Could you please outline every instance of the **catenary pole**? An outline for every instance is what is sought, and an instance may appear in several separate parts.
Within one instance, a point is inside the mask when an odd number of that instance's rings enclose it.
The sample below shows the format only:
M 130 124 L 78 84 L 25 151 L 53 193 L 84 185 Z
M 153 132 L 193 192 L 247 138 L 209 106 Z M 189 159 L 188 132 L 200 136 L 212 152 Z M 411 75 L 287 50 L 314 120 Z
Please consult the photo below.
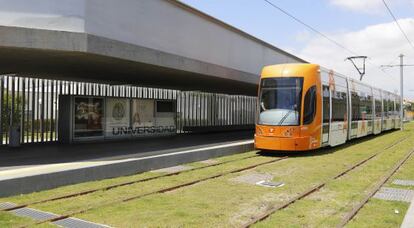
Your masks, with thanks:
M 400 111 L 401 125 L 400 129 L 403 130 L 404 130 L 404 125 L 403 127 L 404 121 L 404 99 L 404 79 L 403 81 L 404 75 L 404 67 L 414 67 L 414 64 L 404 64 L 404 55 L 402 54 L 399 55 L 400 60 L 400 64 L 398 65 L 381 65 L 382 68 L 387 67 L 400 67 L 400 93 L 401 97 L 400 98 L 401 106 Z

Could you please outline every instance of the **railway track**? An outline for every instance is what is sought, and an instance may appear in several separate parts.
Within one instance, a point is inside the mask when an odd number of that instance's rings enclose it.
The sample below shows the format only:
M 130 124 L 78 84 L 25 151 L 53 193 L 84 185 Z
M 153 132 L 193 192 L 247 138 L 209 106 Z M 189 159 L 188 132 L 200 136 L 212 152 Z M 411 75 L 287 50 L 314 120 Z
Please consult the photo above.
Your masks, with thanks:
M 256 154 L 238 159 L 234 159 L 226 161 L 208 165 L 194 168 L 186 170 L 175 172 L 157 176 L 146 178 L 136 180 L 132 181 L 124 182 L 103 187 L 84 191 L 81 191 L 74 193 L 64 195 L 50 198 L 19 205 L 9 208 L 0 210 L 1 211 L 11 211 L 39 204 L 47 203 L 49 202 L 76 197 L 86 195 L 97 192 L 102 191 L 106 191 L 117 188 L 121 187 L 150 181 L 166 177 L 174 176 L 185 173 L 204 169 L 218 166 L 234 162 L 246 160 L 252 158 L 259 157 L 259 154 Z
M 223 176 L 248 170 L 261 166 L 277 162 L 289 158 L 286 156 L 242 168 L 226 172 L 189 182 L 171 187 L 166 188 L 126 198 L 113 202 L 103 204 L 90 207 L 70 213 L 51 219 L 42 221 L 22 227 L 28 227 L 32 225 L 37 225 L 46 223 L 59 221 L 69 217 L 84 213 L 91 210 L 119 203 L 127 202 L 133 200 L 156 194 L 169 192 L 178 189 Z M 15 207 L 2 210 L 5 211 L 10 211 L 30 206 L 59 200 L 66 199 L 89 194 L 100 191 L 105 191 L 120 187 L 153 180 L 165 177 L 173 176 L 192 171 L 204 169 L 238 161 L 246 160 L 252 158 L 262 156 L 258 154 L 254 154 L 254 155 L 213 164 L 182 171 L 162 175 L 158 176 L 131 181 L 89 190 L 70 194 L 29 203 L 19 205 Z M 360 166 L 380 154 L 376 153 L 363 161 L 358 163 L 357 166 Z M 407 137 L 393 143 L 382 150 L 386 150 L 409 138 Z M 315 186 L 317 187 L 314 191 L 310 191 L 307 195 L 324 186 Z M 343 175 L 337 175 L 338 178 Z M 291 204 L 298 199 L 295 199 Z M 346 171 L 348 172 L 352 169 Z
M 411 150 L 408 154 L 395 165 L 381 180 L 369 193 L 361 202 L 357 205 L 342 219 L 341 223 L 336 226 L 339 228 L 341 228 L 346 226 L 357 214 L 364 206 L 380 189 L 398 170 L 414 153 L 414 150 Z
M 335 180 L 345 175 L 358 167 L 366 163 L 379 155 L 401 143 L 406 140 L 411 136 L 408 136 L 388 146 L 381 151 L 372 155 L 365 159 L 359 162 L 347 169 L 333 176 L 326 181 L 314 186 L 283 204 L 276 207 L 272 207 L 261 214 L 255 217 L 245 224 L 240 227 L 247 228 L 259 222 L 264 220 L 270 216 L 278 211 L 288 207 L 298 201 L 318 191 L 325 186 L 330 182 Z M 352 214 L 348 215 L 349 219 L 352 219 L 353 217 L 362 207 L 378 190 L 391 176 L 392 174 L 378 187 L 374 193 L 370 194 L 368 200 L 367 198 L 361 207 L 357 207 L 352 211 L 356 211 Z M 404 158 L 404 162 L 414 153 L 414 149 Z M 397 166 L 399 167 L 403 164 L 397 163 L 401 165 Z M 397 169 L 393 171 L 394 174 Z
M 22 204 L 12 207 L 4 209 L 0 209 L 0 211 L 11 211 L 31 206 L 46 203 L 64 199 L 67 199 L 90 194 L 101 191 L 106 191 L 117 188 L 121 187 L 150 181 L 162 178 L 167 177 L 173 176 L 185 173 L 204 169 L 218 166 L 234 162 L 241 161 L 261 156 L 260 154 L 253 154 L 255 155 L 247 156 L 242 158 L 229 160 L 227 161 L 217 163 L 204 166 L 176 172 L 166 174 L 153 177 L 145 178 L 132 181 L 124 182 L 107 186 L 78 192 L 50 198 L 32 202 Z M 353 142 L 349 143 L 353 145 Z
M 122 203 L 152 195 L 161 193 L 165 193 L 179 189 L 185 187 L 193 185 L 210 180 L 221 177 L 227 175 L 241 172 L 253 169 L 262 166 L 275 163 L 289 158 L 288 155 L 284 157 L 277 158 L 269 161 L 259 163 L 245 167 L 225 172 L 207 177 L 188 182 L 170 187 L 154 191 L 147 193 L 121 199 L 116 201 L 110 202 L 104 204 L 93 206 L 80 210 L 73 212 L 51 219 L 40 221 L 29 225 L 21 226 L 21 228 L 31 227 L 34 225 L 38 225 L 50 222 L 54 222 L 62 220 L 80 214 L 84 213 L 93 209 L 97 209 L 98 208 L 112 205 Z

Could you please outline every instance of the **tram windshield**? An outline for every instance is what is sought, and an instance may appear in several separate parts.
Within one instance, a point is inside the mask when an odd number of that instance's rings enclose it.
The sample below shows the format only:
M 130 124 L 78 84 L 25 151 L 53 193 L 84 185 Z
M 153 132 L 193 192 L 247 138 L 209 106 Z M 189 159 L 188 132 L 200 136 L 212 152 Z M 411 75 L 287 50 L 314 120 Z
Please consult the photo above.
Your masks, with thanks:
M 303 78 L 293 77 L 287 78 L 270 78 L 262 79 L 261 83 L 260 100 L 260 112 L 258 122 L 258 124 L 264 125 L 281 126 L 294 126 L 299 125 L 300 121 L 302 91 L 303 83 Z

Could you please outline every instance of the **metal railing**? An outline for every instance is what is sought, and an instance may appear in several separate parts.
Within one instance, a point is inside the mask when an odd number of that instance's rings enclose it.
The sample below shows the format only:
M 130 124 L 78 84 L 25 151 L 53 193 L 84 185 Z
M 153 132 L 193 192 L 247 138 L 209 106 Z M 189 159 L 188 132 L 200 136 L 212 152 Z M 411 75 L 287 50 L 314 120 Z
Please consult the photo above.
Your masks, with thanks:
M 255 121 L 256 98 L 251 96 L 218 94 L 193 91 L 183 91 L 167 89 L 141 87 L 126 85 L 115 85 L 95 83 L 56 80 L 10 76 L 0 76 L 0 140 L 0 145 L 7 145 L 10 141 L 10 126 L 20 126 L 20 143 L 35 143 L 52 142 L 58 140 L 58 119 L 59 95 L 75 95 L 98 96 L 176 100 L 177 104 L 177 125 L 178 133 L 188 133 L 190 128 L 244 126 L 252 126 Z

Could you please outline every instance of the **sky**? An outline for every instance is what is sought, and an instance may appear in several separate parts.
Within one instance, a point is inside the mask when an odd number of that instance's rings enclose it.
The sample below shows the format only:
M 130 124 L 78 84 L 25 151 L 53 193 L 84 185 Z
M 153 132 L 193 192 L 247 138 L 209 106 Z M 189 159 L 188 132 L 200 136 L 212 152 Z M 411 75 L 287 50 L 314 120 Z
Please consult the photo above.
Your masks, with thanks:
M 350 77 L 359 79 L 359 75 L 351 63 L 345 60 L 348 56 L 361 55 L 368 56 L 365 76 L 362 81 L 371 85 L 394 92 L 399 92 L 399 67 L 387 68 L 381 68 L 381 65 L 390 65 L 399 64 L 399 54 L 405 54 L 404 60 L 406 64 L 414 64 L 414 49 L 405 38 L 388 12 L 382 0 L 304 0 L 300 1 L 278 0 L 268 0 L 337 42 L 353 53 L 347 51 L 308 29 L 271 6 L 263 0 L 181 0 L 181 1 L 275 46 L 311 62 L 336 71 Z M 385 0 L 410 40 L 414 45 L 414 0 Z M 414 67 L 406 67 L 404 71 L 404 96 L 414 100 Z

